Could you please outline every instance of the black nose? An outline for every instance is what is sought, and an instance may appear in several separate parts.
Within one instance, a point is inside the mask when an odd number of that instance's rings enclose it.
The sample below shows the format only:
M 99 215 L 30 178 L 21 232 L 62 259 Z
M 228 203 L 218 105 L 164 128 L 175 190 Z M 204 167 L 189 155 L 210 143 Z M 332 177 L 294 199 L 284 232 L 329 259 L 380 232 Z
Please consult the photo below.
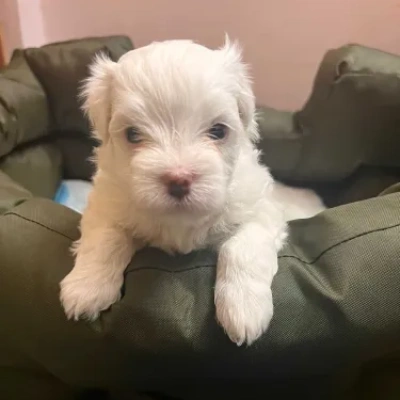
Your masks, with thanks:
M 182 199 L 187 195 L 189 194 L 190 188 L 190 182 L 187 180 L 171 180 L 168 184 L 168 192 L 171 196 L 176 198 L 178 199 Z

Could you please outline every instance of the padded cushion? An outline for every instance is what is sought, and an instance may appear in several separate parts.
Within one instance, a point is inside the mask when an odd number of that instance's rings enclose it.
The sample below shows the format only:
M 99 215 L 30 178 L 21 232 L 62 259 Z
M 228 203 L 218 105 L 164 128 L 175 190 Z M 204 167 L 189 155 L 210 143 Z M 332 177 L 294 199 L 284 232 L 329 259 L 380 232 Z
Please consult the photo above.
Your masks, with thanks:
M 400 143 L 400 57 L 379 51 L 358 46 L 347 46 L 327 53 L 322 62 L 310 97 L 303 109 L 295 113 L 283 113 L 272 109 L 260 108 L 261 119 L 260 128 L 262 139 L 260 145 L 264 154 L 263 160 L 270 166 L 276 176 L 298 182 L 338 181 L 348 177 L 363 165 L 381 167 L 400 168 L 400 159 L 399 155 Z
M 48 133 L 48 125 L 49 121 L 47 103 L 46 97 L 39 83 L 31 72 L 23 54 L 21 51 L 15 51 L 8 66 L 0 72 L 0 157 L 6 155 L 19 145 L 35 140 L 44 136 Z
M 11 179 L 9 176 L 0 170 L 0 215 L 18 205 L 27 199 L 31 198 L 32 194 L 25 188 Z
M 45 371 L 76 388 L 94 387 L 110 389 L 152 391 L 186 399 L 231 399 L 303 396 L 315 399 L 345 398 L 343 394 L 353 389 L 367 372 L 362 366 L 385 363 L 387 353 L 396 358 L 400 332 L 400 302 L 398 257 L 400 228 L 400 192 L 329 210 L 312 219 L 292 222 L 289 242 L 279 255 L 279 271 L 273 282 L 275 313 L 269 330 L 257 343 L 248 348 L 238 348 L 230 342 L 215 320 L 213 293 L 215 278 L 215 253 L 204 251 L 174 258 L 151 248 L 138 254 L 127 268 L 122 299 L 93 323 L 67 321 L 59 302 L 59 282 L 72 269 L 73 259 L 68 247 L 79 237 L 77 213 L 49 201 L 35 199 L 25 202 L 0 218 L 0 250 L 2 265 L 0 272 L 0 320 L 8 322 L 0 325 L 0 344 L 20 352 L 41 371 Z M 16 368 L 26 363 L 23 359 L 13 364 Z
M 93 154 L 93 149 L 97 142 L 91 138 L 67 133 L 57 138 L 56 142 L 61 151 L 63 160 L 63 177 L 66 179 L 79 179 L 90 180 L 95 171 L 95 164 L 90 161 Z
M 0 164 L 0 169 L 16 182 L 32 193 L 32 195 L 40 197 L 53 198 L 59 184 L 62 174 L 62 159 L 60 150 L 56 145 L 48 143 L 43 143 L 16 151 L 5 158 Z
M 88 76 L 88 67 L 97 53 L 102 52 L 107 54 L 116 60 L 125 52 L 133 48 L 132 44 L 128 38 L 118 36 L 105 38 L 92 38 L 52 44 L 38 48 L 34 48 L 25 50 L 26 57 L 33 71 L 43 86 L 46 93 L 52 117 L 52 131 L 77 132 L 88 135 L 90 130 L 88 120 L 83 116 L 78 99 L 79 91 L 82 81 Z

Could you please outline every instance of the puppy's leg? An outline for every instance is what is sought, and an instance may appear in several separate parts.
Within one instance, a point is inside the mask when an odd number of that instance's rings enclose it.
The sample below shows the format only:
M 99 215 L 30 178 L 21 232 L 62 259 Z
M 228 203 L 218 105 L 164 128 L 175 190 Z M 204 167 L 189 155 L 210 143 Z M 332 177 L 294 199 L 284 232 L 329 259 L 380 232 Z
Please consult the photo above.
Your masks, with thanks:
M 273 315 L 273 305 L 271 289 L 271 284 L 278 267 L 277 260 L 277 253 L 282 246 L 286 235 L 283 218 L 278 220 L 268 228 L 258 222 L 247 223 L 240 228 L 235 235 L 231 237 L 221 246 L 219 255 L 215 293 L 215 299 L 217 318 L 232 341 L 239 345 L 245 343 L 250 344 L 258 338 L 267 328 Z
M 107 225 L 103 222 L 95 221 L 94 216 L 85 215 L 82 221 L 82 237 L 76 244 L 76 261 L 73 269 L 60 284 L 61 288 L 60 298 L 67 317 L 77 320 L 81 317 L 93 320 L 97 318 L 100 312 L 108 308 L 120 298 L 120 290 L 123 283 L 123 274 L 134 252 L 133 240 L 123 229 Z

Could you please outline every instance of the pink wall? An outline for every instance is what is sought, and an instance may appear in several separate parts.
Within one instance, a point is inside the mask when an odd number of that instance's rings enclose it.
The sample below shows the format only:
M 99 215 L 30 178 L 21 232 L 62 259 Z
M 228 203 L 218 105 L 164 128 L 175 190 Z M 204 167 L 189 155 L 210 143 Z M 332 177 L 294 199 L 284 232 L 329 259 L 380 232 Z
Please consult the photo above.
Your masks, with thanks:
M 130 35 L 138 47 L 153 41 L 170 38 L 191 38 L 211 47 L 221 45 L 225 30 L 233 38 L 239 39 L 245 50 L 245 59 L 252 65 L 256 92 L 259 102 L 281 108 L 293 109 L 300 106 L 308 95 L 318 63 L 326 50 L 350 42 L 357 42 L 400 54 L 400 0 L 197 0 L 23 0 L 18 0 L 21 13 L 25 15 L 23 41 L 24 45 L 40 45 L 45 42 L 62 40 L 74 37 L 123 33 Z M 28 16 L 34 4 L 35 11 L 30 24 Z M 41 8 L 41 19 L 36 13 Z
M 31 47 L 43 44 L 51 40 L 51 38 L 47 38 L 45 32 L 44 16 L 42 10 L 42 5 L 40 0 L 13 0 L 18 3 L 20 20 L 21 36 L 24 47 Z
M 18 4 L 15 0 L 0 0 L 0 28 L 5 52 L 7 56 L 12 52 L 13 48 L 23 46 L 22 38 L 20 26 Z

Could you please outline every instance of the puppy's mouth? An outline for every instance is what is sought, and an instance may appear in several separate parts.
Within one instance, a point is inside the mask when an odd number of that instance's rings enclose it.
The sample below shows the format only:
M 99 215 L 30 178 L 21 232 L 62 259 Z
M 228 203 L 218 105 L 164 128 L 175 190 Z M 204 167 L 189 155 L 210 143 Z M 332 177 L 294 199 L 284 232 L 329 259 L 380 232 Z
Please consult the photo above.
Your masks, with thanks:
M 171 215 L 180 215 L 203 216 L 216 213 L 215 209 L 216 205 L 212 200 L 210 203 L 210 199 L 204 198 L 194 191 L 181 198 L 177 198 L 166 194 L 164 205 L 166 212 Z
M 139 185 L 135 187 L 134 192 L 135 203 L 141 210 L 154 216 L 165 217 L 166 215 L 177 216 L 184 215 L 188 216 L 201 217 L 219 212 L 223 205 L 225 196 L 223 196 L 222 190 L 218 190 L 212 191 L 208 182 L 197 182 L 192 184 L 187 188 L 183 187 L 171 187 L 164 184 L 160 185 L 159 181 L 149 185 Z
M 192 213 L 205 212 L 207 211 L 196 202 L 193 200 L 192 196 L 189 195 L 182 199 L 169 198 L 170 202 L 168 206 L 169 210 L 173 212 L 182 213 L 182 212 L 187 213 Z

